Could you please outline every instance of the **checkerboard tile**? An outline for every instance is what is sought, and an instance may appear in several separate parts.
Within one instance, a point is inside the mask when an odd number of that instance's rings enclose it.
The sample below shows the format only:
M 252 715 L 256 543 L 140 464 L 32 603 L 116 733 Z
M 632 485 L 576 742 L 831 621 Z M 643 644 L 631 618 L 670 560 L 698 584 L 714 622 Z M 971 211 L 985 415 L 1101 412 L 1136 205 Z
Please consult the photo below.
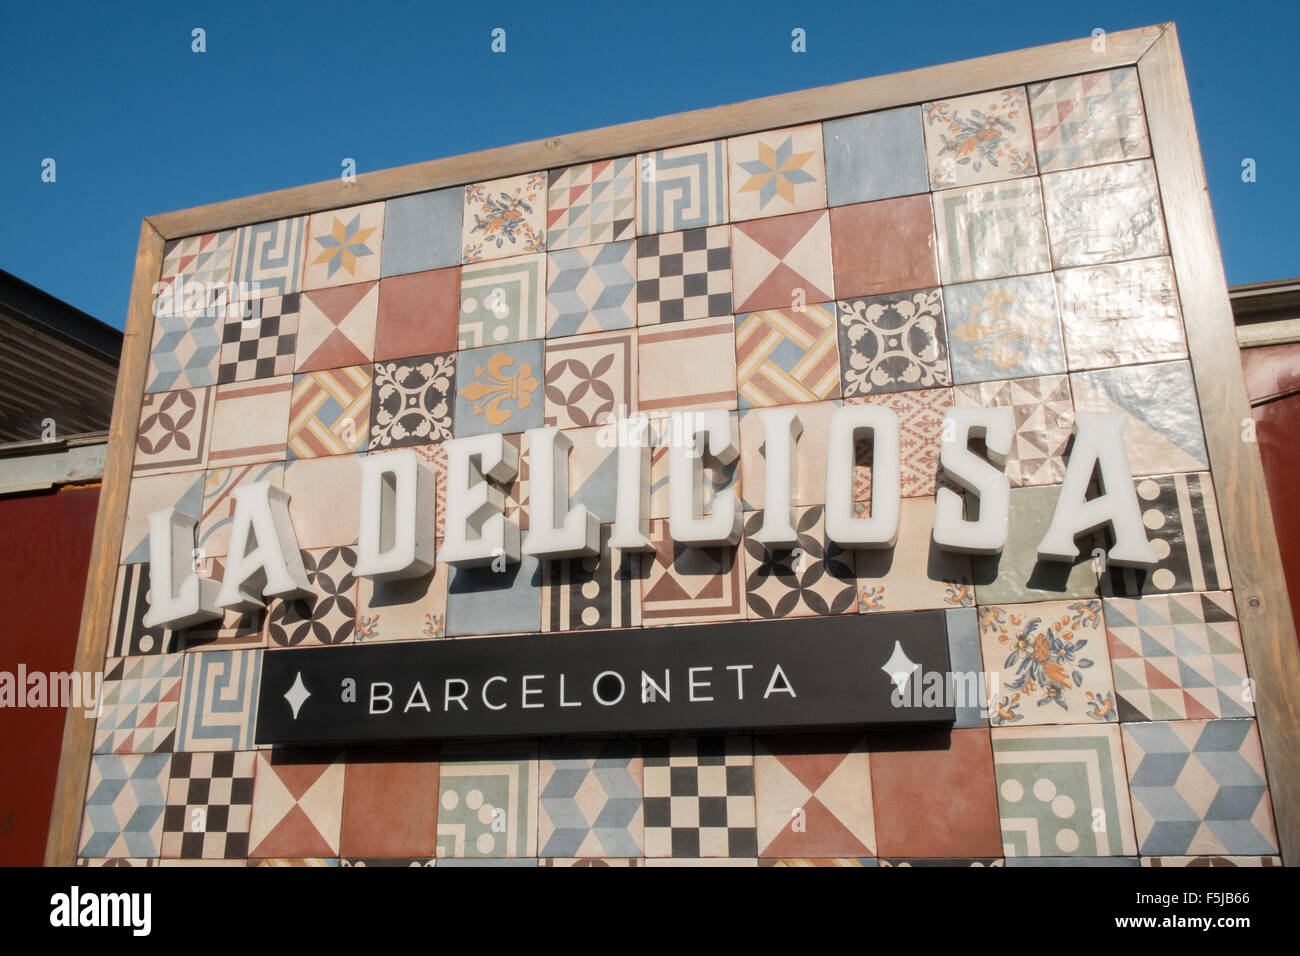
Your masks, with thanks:
M 380 255 L 383 244 L 385 202 L 363 205 L 317 213 L 310 217 L 307 248 L 303 277 L 303 289 L 309 290 L 377 280 L 380 275 Z
M 1151 154 L 1137 72 L 1133 66 L 1029 85 L 1029 95 L 1039 166 L 1043 172 L 1143 157 Z
M 645 856 L 651 858 L 719 858 L 756 857 L 758 852 L 752 745 L 749 736 L 677 738 L 644 742 L 644 776 Z
M 790 307 L 798 303 L 821 302 L 835 298 L 831 250 L 831 218 L 829 212 L 823 210 L 740 223 L 732 227 L 733 279 L 737 310 L 747 311 L 770 308 Z
M 334 370 L 303 373 L 294 376 L 288 435 L 288 456 L 289 460 L 345 454 L 359 451 L 366 446 L 371 408 L 372 371 L 370 366 L 356 366 Z
M 635 157 L 622 157 L 550 171 L 547 198 L 547 247 L 552 250 L 563 249 L 615 241 L 633 237 L 635 224 L 636 174 Z
M 411 357 L 397 361 L 379 362 L 374 364 L 369 449 L 423 445 L 452 438 L 456 368 L 455 353 Z
M 637 155 L 637 235 L 647 235 L 721 224 L 727 221 L 726 141 L 718 140 L 712 142 L 666 149 Z
M 255 752 L 245 751 L 221 753 L 178 753 L 173 758 L 167 792 L 167 804 L 163 819 L 162 856 L 168 858 L 191 859 L 242 859 L 248 855 L 254 784 Z
M 635 311 L 636 263 L 634 242 L 628 240 L 619 242 L 548 252 L 547 321 L 546 335 L 553 338 L 603 330 L 632 328 L 636 323 Z
M 380 285 L 376 282 L 363 282 L 307 292 L 301 296 L 295 371 L 302 372 L 337 368 L 364 364 L 370 361 L 374 351 Z
M 732 138 L 727 141 L 730 192 L 729 199 L 730 218 L 733 222 L 821 208 L 826 205 L 826 175 L 820 123 Z
M 222 327 L 222 341 L 217 383 L 224 384 L 289 374 L 294 370 L 297 347 L 299 316 L 299 293 L 272 295 L 248 302 L 249 316 L 227 317 Z
M 835 303 L 811 304 L 799 309 L 773 309 L 736 316 L 736 353 L 739 407 L 744 408 L 800 403 L 840 397 L 840 365 L 837 341 L 837 321 Z
M 528 253 L 544 252 L 546 245 L 546 229 L 547 177 L 543 172 L 519 176 L 466 186 L 464 196 L 461 263 L 474 263 Z
M 692 229 L 681 232 L 640 237 L 636 244 L 637 270 L 637 323 L 645 325 L 727 315 L 732 313 L 732 286 L 730 230 L 726 227 Z

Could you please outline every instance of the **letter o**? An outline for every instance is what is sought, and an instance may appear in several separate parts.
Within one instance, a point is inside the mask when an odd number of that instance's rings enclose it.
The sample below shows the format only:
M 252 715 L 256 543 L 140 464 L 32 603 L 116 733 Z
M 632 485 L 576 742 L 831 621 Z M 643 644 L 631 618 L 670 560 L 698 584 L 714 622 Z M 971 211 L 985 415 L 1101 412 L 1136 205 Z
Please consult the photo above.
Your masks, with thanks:
M 592 688 L 593 697 L 601 704 L 605 706 L 612 706 L 618 703 L 622 700 L 626 690 L 625 682 L 620 673 L 610 670 L 599 673 L 593 681 Z M 606 676 L 611 676 L 617 679 L 620 689 L 617 697 L 612 700 L 606 700 L 601 694 L 599 688 L 601 682 Z

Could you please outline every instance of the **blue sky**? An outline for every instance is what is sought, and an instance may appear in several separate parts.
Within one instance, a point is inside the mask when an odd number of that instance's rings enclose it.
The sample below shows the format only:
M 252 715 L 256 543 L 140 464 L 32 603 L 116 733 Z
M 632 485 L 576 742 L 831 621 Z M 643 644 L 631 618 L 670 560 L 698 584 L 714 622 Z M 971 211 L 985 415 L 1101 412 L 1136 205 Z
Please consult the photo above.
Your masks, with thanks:
M 1234 284 L 1300 275 L 1294 224 L 1300 217 L 1296 170 L 1300 133 L 1294 114 L 1300 7 L 1294 0 L 1249 0 L 1241 4 L 1133 0 L 1026 3 L 731 2 L 531 3 L 246 2 L 22 3 L 6 0 L 0 16 L 0 131 L 0 267 L 121 329 L 142 216 L 336 177 L 343 157 L 353 157 L 362 172 L 629 121 L 1064 40 L 1101 28 L 1111 31 L 1171 20 L 1178 24 L 1229 282 Z M 490 52 L 491 29 L 507 29 L 507 54 Z M 789 51 L 794 26 L 807 31 L 807 54 Z M 206 30 L 207 53 L 191 52 L 192 28 Z M 1256 160 L 1256 183 L 1241 182 L 1242 158 Z M 56 159 L 56 183 L 40 181 L 44 158 Z

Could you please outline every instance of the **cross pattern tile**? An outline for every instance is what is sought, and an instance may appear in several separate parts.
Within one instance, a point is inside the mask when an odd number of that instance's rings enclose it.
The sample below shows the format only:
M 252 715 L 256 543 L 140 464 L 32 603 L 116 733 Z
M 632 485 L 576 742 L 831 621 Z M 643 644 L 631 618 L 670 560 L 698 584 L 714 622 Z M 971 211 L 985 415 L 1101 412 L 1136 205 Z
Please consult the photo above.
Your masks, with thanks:
M 730 858 L 758 856 L 752 743 L 748 736 L 679 738 L 647 741 L 643 744 L 644 776 L 645 856 L 652 858 Z
M 289 600 L 277 599 L 272 601 L 268 612 L 267 633 L 272 644 L 287 647 L 302 645 L 329 645 L 352 642 L 357 618 L 357 580 L 353 573 L 356 562 L 356 552 L 349 546 L 300 552 L 313 595 L 309 598 Z
M 370 366 L 355 366 L 333 370 L 302 373 L 294 376 L 288 435 L 288 456 L 289 460 L 346 454 L 359 451 L 366 446 L 371 406 L 372 372 Z
M 133 475 L 193 470 L 202 467 L 206 460 L 213 415 L 214 388 L 196 388 L 146 394 L 143 398 L 133 466 Z
M 798 510 L 794 524 L 798 539 L 797 549 L 770 548 L 753 539 L 764 523 L 765 511 L 746 513 L 744 524 L 747 605 L 749 618 L 783 618 L 797 616 L 851 613 L 855 611 L 856 584 L 854 556 L 825 537 L 822 505 Z
M 637 408 L 637 334 L 631 330 L 589 335 L 546 342 L 545 423 L 562 428 L 578 428 L 605 424 L 614 417 L 626 415 Z
M 374 351 L 380 285 L 373 281 L 315 290 L 301 295 L 295 371 L 301 372 L 361 365 L 370 361 Z
M 737 309 L 747 311 L 759 309 L 789 307 L 798 303 L 823 302 L 834 298 L 831 250 L 831 219 L 828 211 L 822 210 L 736 224 L 732 229 L 733 276 Z
M 456 369 L 455 352 L 412 357 L 394 361 L 374 363 L 369 449 L 394 448 L 439 442 L 452 438 Z

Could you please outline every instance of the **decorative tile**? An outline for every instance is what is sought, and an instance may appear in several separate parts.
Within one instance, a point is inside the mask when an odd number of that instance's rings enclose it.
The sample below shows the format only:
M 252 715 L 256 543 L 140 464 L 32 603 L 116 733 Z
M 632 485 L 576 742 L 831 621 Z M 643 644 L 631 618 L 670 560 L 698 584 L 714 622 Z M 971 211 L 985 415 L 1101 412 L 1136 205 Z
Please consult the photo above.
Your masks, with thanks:
M 174 303 L 181 296 L 186 296 L 192 286 L 202 287 L 209 295 L 207 301 L 211 303 L 232 301 L 225 288 L 231 282 L 236 242 L 236 229 L 167 241 L 165 246 L 161 272 L 157 289 L 170 291 Z M 223 289 L 215 300 L 209 292 Z
M 153 511 L 173 507 L 188 515 L 198 518 L 202 510 L 204 477 L 202 472 L 185 472 L 181 473 L 134 477 L 130 484 L 121 551 L 121 564 L 148 563 L 150 559 L 148 515 Z
M 952 389 L 938 388 L 883 393 L 848 399 L 845 405 L 878 405 L 890 408 L 899 419 L 900 482 L 902 498 L 931 497 L 935 494 L 944 417 L 953 404 Z M 871 469 L 860 465 L 855 468 L 854 501 L 869 501 L 871 494 Z M 870 460 L 867 454 L 871 442 L 858 442 L 857 454 L 859 463 Z M 818 459 L 824 469 L 824 454 Z M 805 454 L 801 437 L 800 454 Z
M 913 292 L 888 294 L 838 302 L 838 332 L 842 377 L 842 394 L 847 398 L 877 393 L 950 385 L 948 351 L 941 290 L 934 288 Z
M 412 640 L 442 638 L 446 636 L 448 565 L 438 561 L 434 570 L 416 578 L 382 581 L 363 578 L 359 580 L 355 639 L 356 643 L 400 640 Z
M 388 199 L 385 210 L 380 275 L 385 278 L 424 272 L 459 265 L 463 191 L 457 187 Z
M 291 519 L 300 548 L 309 549 L 356 544 L 359 532 L 360 468 L 356 459 L 350 455 L 320 459 L 308 459 L 289 462 L 284 469 L 283 487 L 290 497 L 289 507 Z
M 537 855 L 539 788 L 536 744 L 447 745 L 443 747 L 440 769 L 437 828 L 437 854 L 439 858 L 531 858 Z
M 220 354 L 224 308 L 194 309 L 191 314 L 157 315 L 154 319 L 154 328 L 145 393 L 187 388 L 199 388 L 216 384 Z
M 941 277 L 945 284 L 1012 275 L 1045 272 L 1052 267 L 1043 210 L 1043 197 L 1037 180 L 1021 180 L 942 191 L 933 194 L 933 200 Z
M 227 316 L 222 326 L 222 339 L 218 369 L 218 384 L 224 384 L 289 374 L 294 370 L 297 350 L 300 296 L 297 292 L 284 295 L 271 295 L 248 302 L 248 315 Z
M 379 284 L 379 298 L 376 321 L 374 357 L 377 362 L 417 355 L 451 351 L 457 348 L 461 271 L 460 267 L 385 278 Z
M 117 857 L 119 858 L 98 858 L 94 859 L 78 858 L 74 865 L 80 867 L 134 868 L 139 867 L 152 867 L 158 865 L 158 861 L 154 859 Z
M 683 441 L 681 427 L 690 421 L 685 415 L 675 418 L 669 416 L 649 418 L 647 435 L 651 448 L 651 477 L 650 518 L 668 518 L 670 514 L 670 451 L 674 443 Z M 703 483 L 701 505 L 702 513 L 711 513 L 718 495 L 730 494 L 736 499 L 736 508 L 744 510 L 741 494 L 741 462 L 739 458 L 726 465 L 706 452 L 702 460 Z M 616 461 L 611 465 L 616 468 Z
M 597 743 L 548 744 L 543 746 L 539 772 L 538 852 L 543 856 L 614 858 L 640 858 L 644 852 L 644 826 L 642 808 L 642 761 L 636 741 L 611 740 Z
M 637 235 L 647 235 L 721 224 L 727 222 L 727 173 L 725 155 L 725 141 L 717 140 L 712 142 L 668 149 L 637 155 Z
M 584 335 L 546 343 L 545 398 L 545 424 L 567 429 L 604 424 L 637 408 L 637 335 L 635 331 Z
M 1010 866 L 1011 857 L 1074 857 L 1135 856 L 1137 851 L 1119 727 L 1114 725 L 1074 725 L 1066 727 L 1004 727 L 991 730 L 1004 853 Z
M 1051 244 L 1053 264 L 1058 268 L 1087 265 L 1168 254 L 1168 249 L 1154 168 L 1149 160 L 1050 173 L 1042 177 L 1044 205 Z
M 635 158 L 629 156 L 550 171 L 547 195 L 547 248 L 553 250 L 583 246 L 630 238 L 635 234 L 636 168 Z
M 712 227 L 638 238 L 636 245 L 637 269 L 637 323 L 647 325 L 732 314 L 731 236 L 729 227 Z
M 547 256 L 540 253 L 503 260 L 466 266 L 461 270 L 457 348 L 463 349 L 481 346 L 490 346 L 544 337 L 546 333 L 544 292 L 546 280 Z
M 207 447 L 212 421 L 214 388 L 197 388 L 145 394 L 143 399 L 132 471 L 133 475 L 154 474 L 203 468 L 207 455 Z
M 732 138 L 727 141 L 729 168 L 729 215 L 732 222 L 823 208 L 826 204 L 826 177 L 821 124 L 814 124 Z
M 644 741 L 644 776 L 645 855 L 649 858 L 752 858 L 757 856 L 757 831 L 752 743 L 748 736 L 685 738 Z
M 301 296 L 295 371 L 300 372 L 333 369 L 366 364 L 371 360 L 374 351 L 380 290 L 379 283 L 371 281 L 309 291 Z
M 876 868 L 878 864 L 877 858 L 773 858 L 761 859 L 757 862 L 759 867 L 853 867 Z
M 350 867 L 415 868 L 431 868 L 437 865 L 437 858 L 364 858 L 342 859 L 338 861 L 341 867 Z
M 1012 277 L 944 287 L 944 295 L 952 373 L 955 382 L 962 383 L 1063 373 L 1066 367 L 1055 287 L 1051 275 Z
M 978 611 L 975 607 L 947 608 L 945 615 L 951 673 L 945 680 L 945 691 L 953 703 L 955 711 L 954 728 L 981 728 L 987 726 L 988 702 L 981 679 L 984 669 L 980 640 Z
M 920 107 L 909 106 L 828 121 L 822 124 L 826 160 L 828 205 L 832 207 L 924 192 L 928 190 L 926 157 Z
M 616 516 L 617 474 L 617 440 L 603 427 L 566 430 L 566 435 L 574 442 L 569 461 L 570 501 L 575 504 L 582 504 L 603 523 L 612 523 Z
M 142 622 L 150 603 L 150 574 L 148 565 L 136 563 L 119 566 L 116 584 L 113 613 L 109 635 L 108 658 L 144 655 L 168 655 L 180 649 L 180 632 L 158 627 L 146 628 Z
M 267 868 L 337 868 L 340 864 L 339 859 L 313 858 L 292 859 L 280 858 L 268 858 L 266 859 L 248 860 L 246 864 L 248 867 Z
M 1282 867 L 1281 856 L 1164 856 L 1162 857 L 1141 857 L 1141 866 L 1148 867 L 1230 868 L 1241 867 Z
M 246 612 L 227 609 L 220 618 L 193 626 L 181 632 L 183 648 L 186 652 L 264 647 L 266 643 L 265 627 L 267 612 L 264 607 Z M 207 577 L 219 582 L 224 579 L 225 563 L 222 558 L 208 558 L 199 573 L 201 577 Z
M 1186 720 L 1180 721 L 1124 724 L 1122 728 L 1139 850 L 1144 855 L 1242 855 L 1278 853 L 1278 846 L 1257 727 L 1254 720 Z
M 630 240 L 551 252 L 548 256 L 547 314 L 546 335 L 553 338 L 603 330 L 624 329 L 635 326 L 636 261 L 634 243 Z
M 703 319 L 653 328 L 641 328 L 638 337 L 638 360 L 639 410 L 649 413 L 674 409 L 735 408 L 737 403 L 734 319 L 726 317 L 719 319 Z
M 447 637 L 516 633 L 536 633 L 542 630 L 542 579 L 539 559 L 524 554 L 519 563 L 508 563 L 504 571 L 495 571 L 490 566 L 451 569 L 449 576 L 447 606 Z
M 1104 610 L 1120 718 L 1124 722 L 1246 717 L 1253 715 L 1253 688 L 1248 678 L 1232 593 L 1218 592 L 1151 596 L 1137 599 L 1107 598 Z
M 1107 643 L 1103 632 L 1100 600 L 979 607 L 979 621 L 985 673 L 990 676 L 988 687 L 992 725 L 1080 724 L 1118 721 Z
M 1082 867 L 1097 868 L 1131 868 L 1140 866 L 1138 858 L 1134 857 L 1012 857 L 1005 860 L 1005 866 L 1011 868 L 1075 868 Z
M 983 858 L 979 859 L 957 858 L 913 858 L 907 859 L 879 860 L 879 867 L 919 867 L 932 868 L 936 867 L 961 868 L 971 868 L 1004 867 L 1005 861 L 1000 858 Z
M 349 547 L 338 547 L 329 549 L 300 551 L 312 593 L 312 598 L 288 600 L 278 598 L 271 600 L 267 618 L 267 634 L 271 643 L 285 647 L 304 645 L 330 645 L 351 642 L 357 623 L 357 580 L 353 573 L 356 562 L 356 551 Z
M 1061 482 L 1065 474 L 1065 452 L 1072 436 L 1073 408 L 1067 376 L 1060 375 L 1017 379 L 957 386 L 953 392 L 956 407 L 1008 407 L 1012 408 L 1015 427 L 1012 444 L 1004 469 L 1013 487 Z
M 736 547 L 698 548 L 677 543 L 669 536 L 667 519 L 655 519 L 650 522 L 650 539 L 654 549 L 642 588 L 642 620 L 645 625 L 741 619 L 745 617 L 742 560 Z
M 547 176 L 542 172 L 465 186 L 461 238 L 461 263 L 474 263 L 526 253 L 542 253 L 546 247 L 546 206 Z
M 439 784 L 439 767 L 434 746 L 386 747 L 349 748 L 346 755 L 339 848 L 343 856 L 417 858 L 423 862 L 432 862 L 436 849 Z
M 286 375 L 276 378 L 262 379 L 219 386 L 215 391 L 212 431 L 206 463 L 213 469 L 248 464 L 282 460 L 286 454 L 293 390 L 293 377 Z
M 343 752 L 328 748 L 258 750 L 250 836 L 250 858 L 339 857 L 345 771 Z
M 840 397 L 840 365 L 837 344 L 836 308 L 834 303 L 809 305 L 798 309 L 773 309 L 736 316 L 736 335 L 738 398 L 741 408 L 799 403 Z
M 178 750 L 195 751 L 220 751 L 252 749 L 262 657 L 262 649 L 224 651 L 209 651 L 187 654 L 181 700 L 182 706 Z
M 893 549 L 857 549 L 855 553 L 858 593 L 858 610 L 863 613 L 919 609 L 964 607 L 974 603 L 970 557 L 939 549 L 932 540 L 935 506 L 934 498 L 904 498 L 901 503 L 897 542 Z M 865 503 L 859 509 L 867 511 Z
M 922 108 L 930 182 L 932 189 L 964 186 L 1037 174 L 1031 127 L 1032 123 L 1025 88 L 1017 87 L 924 104 Z
M 308 217 L 304 216 L 242 227 L 238 230 L 232 278 L 239 288 L 241 300 L 300 292 L 303 287 L 301 282 L 306 254 Z
M 541 565 L 542 602 L 542 629 L 548 632 L 635 627 L 640 625 L 642 560 L 641 554 L 609 548 L 609 540 L 612 524 L 601 524 L 599 535 L 599 553 L 593 556 L 543 561 Z
M 1141 94 L 1136 68 L 1126 67 L 1029 85 L 1028 89 L 1039 165 L 1043 172 L 1150 156 Z
M 105 661 L 101 705 L 95 728 L 94 753 L 166 753 L 174 750 L 184 658 L 184 654 L 155 654 L 146 656 L 109 658 Z
M 90 858 L 117 857 L 154 858 L 159 855 L 166 798 L 165 793 L 172 756 L 168 754 L 122 755 L 92 755 L 78 856 Z
M 765 857 L 789 857 L 799 853 L 809 857 L 869 857 L 875 854 L 875 828 L 872 803 L 870 762 L 865 735 L 856 734 L 814 734 L 760 737 L 754 738 L 754 767 L 759 854 Z
M 177 859 L 242 859 L 247 858 L 254 789 L 255 753 L 246 751 L 233 753 L 178 753 L 172 759 L 163 826 L 161 853 L 163 857 Z
M 411 446 L 419 457 L 433 469 L 435 478 L 435 499 L 434 504 L 436 513 L 435 530 L 436 538 L 443 538 L 445 531 L 446 479 L 447 464 L 446 453 L 443 443 Z M 527 465 L 521 459 L 521 472 L 526 475 Z M 371 454 L 385 454 L 387 450 L 377 450 Z M 506 439 L 510 442 L 510 435 Z
M 370 404 L 372 416 L 368 446 L 370 450 L 428 444 L 453 438 L 453 399 L 456 375 L 456 353 L 446 353 L 412 357 L 395 361 L 376 362 L 373 368 L 373 390 Z
M 457 391 L 454 418 L 455 438 L 494 432 L 516 433 L 543 426 L 544 396 L 540 379 L 545 376 L 543 341 L 533 340 L 501 346 L 492 346 L 460 352 L 457 356 Z
M 1131 474 L 1137 475 L 1204 470 L 1209 466 L 1192 371 L 1187 361 L 1122 367 L 1074 374 L 1070 378 L 1075 410 L 1124 414 L 1126 418 L 1123 437 Z
M 458 868 L 534 868 L 538 866 L 538 860 L 534 858 L 446 858 L 439 865 L 443 867 Z
M 748 618 L 773 618 L 850 613 L 855 610 L 856 583 L 853 554 L 830 541 L 825 536 L 823 506 L 817 505 L 796 512 L 794 527 L 799 541 L 797 549 L 771 549 L 753 539 L 764 522 L 765 511 L 747 512 L 744 521 L 744 541 Z
M 197 542 L 203 558 L 227 555 L 235 504 L 233 494 L 237 489 L 259 481 L 267 481 L 274 487 L 283 487 L 283 462 L 274 462 L 233 466 L 209 470 L 206 474 L 203 491 L 203 505 L 198 527 Z
M 822 210 L 736 224 L 732 229 L 733 279 L 737 311 L 787 307 L 802 303 L 827 301 L 834 298 L 834 287 L 831 250 L 831 214 Z
M 919 289 L 938 285 L 939 277 L 935 254 L 935 231 L 930 197 L 921 195 L 834 208 L 831 212 L 831 243 L 835 292 L 843 298 Z
M 740 455 L 738 472 L 733 468 L 723 469 L 712 459 L 706 459 L 706 497 L 724 488 L 737 488 L 743 492 L 741 507 L 746 511 L 762 509 L 766 503 L 766 461 L 764 451 L 766 430 L 759 411 L 750 409 L 739 412 Z M 798 412 L 803 429 L 794 454 L 795 479 L 791 488 L 791 504 L 797 506 L 825 503 L 825 469 L 828 427 L 831 415 L 842 402 L 801 403 Z M 652 483 L 654 491 L 661 492 L 662 507 L 657 510 L 652 496 L 652 517 L 663 517 L 668 515 L 667 481 L 667 444 L 662 451 L 664 462 L 658 482 L 652 464 Z M 744 476 L 743 487 L 739 479 L 740 473 Z M 665 428 L 665 438 L 671 434 Z
M 302 288 L 306 290 L 339 286 L 376 280 L 380 277 L 380 261 L 383 244 L 385 203 L 378 202 L 359 206 L 313 214 L 310 218 Z
M 643 867 L 647 864 L 644 859 L 636 858 L 624 858 L 618 859 L 589 857 L 587 858 L 542 858 L 537 861 L 537 865 L 541 867 L 620 868 L 628 868 Z
M 372 373 L 371 366 L 354 366 L 334 370 L 303 373 L 294 376 L 288 433 L 288 456 L 289 460 L 349 454 L 366 448 L 371 410 Z
M 1065 334 L 1066 353 L 1071 371 L 1183 358 L 1187 355 L 1181 312 L 1170 261 L 1167 257 L 1058 271 L 1055 275 Z

